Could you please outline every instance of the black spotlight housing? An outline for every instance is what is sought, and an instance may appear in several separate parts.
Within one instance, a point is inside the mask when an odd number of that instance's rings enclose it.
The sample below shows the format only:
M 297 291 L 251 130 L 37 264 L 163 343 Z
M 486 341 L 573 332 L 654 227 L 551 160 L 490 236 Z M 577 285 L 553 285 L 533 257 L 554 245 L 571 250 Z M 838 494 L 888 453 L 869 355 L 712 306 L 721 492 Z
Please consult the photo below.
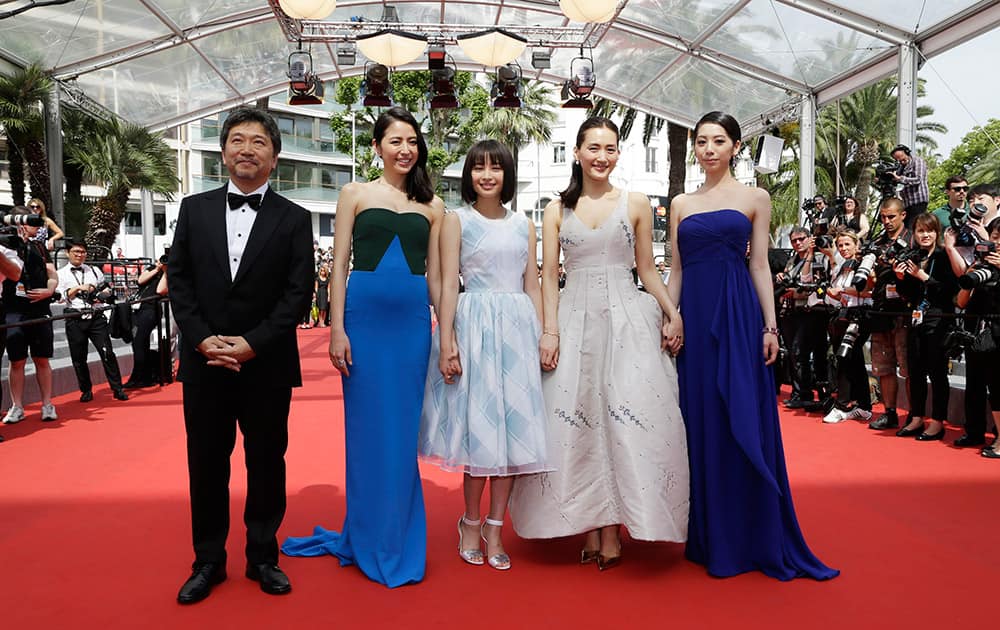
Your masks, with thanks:
M 391 92 L 391 86 L 389 80 L 389 68 L 382 64 L 368 62 L 365 68 L 365 77 L 360 87 L 360 94 L 362 98 L 362 104 L 367 107 L 392 107 Z
M 459 102 L 457 98 L 455 82 L 456 70 L 453 64 L 440 69 L 431 70 L 431 81 L 428 96 L 429 105 L 430 109 L 438 109 L 455 108 L 459 107 Z
M 322 81 L 312 72 L 312 59 L 309 52 L 302 50 L 296 50 L 289 55 L 287 75 L 289 79 L 288 104 L 293 105 L 311 105 L 323 103 L 324 87 Z
M 516 62 L 512 62 L 506 65 L 498 67 L 495 78 L 491 87 L 491 97 L 494 107 L 506 107 L 519 108 L 522 104 L 521 98 L 522 94 L 522 70 Z
M 590 97 L 596 85 L 596 77 L 592 58 L 584 56 L 582 49 L 580 55 L 572 60 L 570 64 L 570 78 L 562 85 L 561 98 L 567 101 L 561 107 L 566 108 L 591 108 L 593 104 Z

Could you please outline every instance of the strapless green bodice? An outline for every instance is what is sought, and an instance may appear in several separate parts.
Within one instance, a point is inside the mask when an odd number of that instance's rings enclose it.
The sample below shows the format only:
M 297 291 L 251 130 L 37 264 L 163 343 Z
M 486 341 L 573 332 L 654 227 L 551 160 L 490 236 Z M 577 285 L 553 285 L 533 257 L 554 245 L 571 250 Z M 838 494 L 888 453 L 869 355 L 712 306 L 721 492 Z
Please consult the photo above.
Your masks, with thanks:
M 361 271 L 374 271 L 394 239 L 398 238 L 411 273 L 421 275 L 426 274 L 426 259 L 428 250 L 430 226 L 429 222 L 425 216 L 416 212 L 399 213 L 385 208 L 368 208 L 356 215 L 353 231 L 353 269 Z

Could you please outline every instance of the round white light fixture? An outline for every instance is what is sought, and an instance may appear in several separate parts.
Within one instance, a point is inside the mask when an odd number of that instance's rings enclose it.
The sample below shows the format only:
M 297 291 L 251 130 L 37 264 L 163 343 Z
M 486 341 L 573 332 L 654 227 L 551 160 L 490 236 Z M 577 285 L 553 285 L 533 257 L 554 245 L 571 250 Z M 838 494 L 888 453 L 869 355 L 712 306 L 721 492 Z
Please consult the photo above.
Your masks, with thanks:
M 304 19 L 321 20 L 326 18 L 333 12 L 336 7 L 336 0 L 279 0 L 279 7 L 290 17 L 296 19 Z
M 517 59 L 523 52 L 527 45 L 528 40 L 499 28 L 493 28 L 488 30 L 475 33 L 460 35 L 456 37 L 459 46 L 466 55 L 475 61 L 487 67 L 498 67 L 503 66 Z
M 559 0 L 560 10 L 572 21 L 590 23 L 604 23 L 611 19 L 617 10 L 618 0 Z
M 373 34 L 357 37 L 357 47 L 368 59 L 389 67 L 398 67 L 411 62 L 423 54 L 427 44 L 426 37 L 402 31 L 391 29 L 386 29 Z

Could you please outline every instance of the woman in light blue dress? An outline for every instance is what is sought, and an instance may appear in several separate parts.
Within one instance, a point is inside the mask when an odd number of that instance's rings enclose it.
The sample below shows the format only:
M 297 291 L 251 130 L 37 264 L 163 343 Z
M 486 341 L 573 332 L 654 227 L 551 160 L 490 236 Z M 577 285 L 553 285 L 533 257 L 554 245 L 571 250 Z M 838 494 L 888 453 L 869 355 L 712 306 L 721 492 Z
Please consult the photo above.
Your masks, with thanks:
M 424 400 L 419 443 L 419 456 L 448 470 L 464 472 L 465 514 L 458 520 L 459 554 L 467 564 L 485 564 L 479 538 L 486 542 L 486 562 L 500 571 L 512 566 L 501 542 L 501 529 L 515 476 L 549 470 L 546 463 L 545 410 L 542 398 L 538 348 L 541 300 L 535 260 L 535 230 L 526 216 L 503 207 L 515 194 L 516 177 L 513 158 L 509 150 L 494 140 L 478 142 L 469 151 L 463 171 L 462 196 L 469 205 L 446 215 L 440 236 L 442 285 L 439 317 L 439 352 L 432 351 Z M 480 505 L 487 478 L 491 480 L 490 507 L 485 524 L 481 524 Z M 464 281 L 465 291 L 459 294 L 459 273 Z

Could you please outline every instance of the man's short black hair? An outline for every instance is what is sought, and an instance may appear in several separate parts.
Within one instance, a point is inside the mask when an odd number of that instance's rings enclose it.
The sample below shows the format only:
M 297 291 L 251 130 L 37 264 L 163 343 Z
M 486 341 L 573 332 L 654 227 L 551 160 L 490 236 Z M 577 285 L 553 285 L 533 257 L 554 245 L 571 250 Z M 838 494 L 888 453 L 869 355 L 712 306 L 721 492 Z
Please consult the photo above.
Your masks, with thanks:
M 997 185 L 989 183 L 985 183 L 983 184 L 979 184 L 970 189 L 969 194 L 970 197 L 981 195 L 986 195 L 994 197 L 1000 197 L 1000 189 L 998 189 Z
M 271 140 L 275 156 L 281 152 L 281 134 L 274 119 L 265 111 L 254 107 L 242 106 L 229 112 L 223 125 L 220 136 L 220 145 L 224 150 L 229 133 L 233 126 L 249 122 L 257 122 L 263 126 Z
M 87 251 L 88 249 L 87 243 L 83 239 L 71 238 L 69 239 L 65 239 L 66 246 L 66 250 L 68 251 L 75 247 L 79 247 Z
M 944 186 L 945 190 L 949 190 L 952 185 L 957 183 L 964 182 L 968 182 L 967 178 L 963 176 L 959 175 L 954 175 L 947 178 Z

